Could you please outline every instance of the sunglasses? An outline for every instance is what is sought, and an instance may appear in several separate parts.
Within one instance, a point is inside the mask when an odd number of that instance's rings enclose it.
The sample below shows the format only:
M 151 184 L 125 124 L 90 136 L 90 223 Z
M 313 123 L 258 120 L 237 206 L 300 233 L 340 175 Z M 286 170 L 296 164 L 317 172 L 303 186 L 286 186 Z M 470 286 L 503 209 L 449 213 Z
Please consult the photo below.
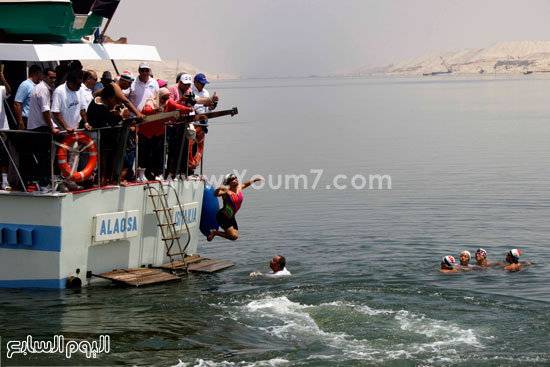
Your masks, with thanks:
M 227 182 L 228 184 L 235 180 L 237 180 L 237 177 L 235 176 L 233 176 L 229 178 Z
M 139 72 L 148 72 L 151 70 L 149 69 L 139 69 Z
M 166 96 L 162 96 L 161 99 L 166 100 L 167 100 L 171 97 L 168 95 L 164 95 Z

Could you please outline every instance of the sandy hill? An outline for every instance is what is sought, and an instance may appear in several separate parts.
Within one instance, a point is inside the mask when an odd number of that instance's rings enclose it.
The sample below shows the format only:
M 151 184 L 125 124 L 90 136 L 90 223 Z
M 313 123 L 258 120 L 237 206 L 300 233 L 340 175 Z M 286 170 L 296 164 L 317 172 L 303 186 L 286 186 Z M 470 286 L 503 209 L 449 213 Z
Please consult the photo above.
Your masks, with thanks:
M 218 80 L 237 79 L 239 75 L 219 74 L 206 71 L 198 68 L 190 64 L 180 62 L 179 64 L 175 61 L 163 61 L 159 62 L 149 62 L 151 66 L 153 75 L 157 79 L 161 79 L 166 81 L 170 84 L 175 83 L 177 74 L 180 72 L 186 72 L 194 76 L 196 74 L 201 72 L 205 74 L 208 80 L 212 82 Z M 113 66 L 111 62 L 107 60 L 87 60 L 82 62 L 85 70 L 89 69 L 97 72 L 99 79 L 104 71 L 110 71 L 115 76 L 116 74 Z M 141 61 L 116 61 L 117 67 L 120 73 L 125 70 L 131 71 L 135 77 L 138 75 L 138 66 Z
M 450 70 L 452 74 L 480 74 L 488 72 L 495 73 L 510 73 L 543 72 L 550 71 L 550 41 L 520 41 L 518 42 L 500 42 L 486 48 L 476 49 L 466 49 L 454 52 L 445 52 L 433 53 L 395 63 L 385 67 L 371 68 L 358 68 L 339 74 L 348 76 L 357 75 L 418 75 L 436 73 L 444 73 Z

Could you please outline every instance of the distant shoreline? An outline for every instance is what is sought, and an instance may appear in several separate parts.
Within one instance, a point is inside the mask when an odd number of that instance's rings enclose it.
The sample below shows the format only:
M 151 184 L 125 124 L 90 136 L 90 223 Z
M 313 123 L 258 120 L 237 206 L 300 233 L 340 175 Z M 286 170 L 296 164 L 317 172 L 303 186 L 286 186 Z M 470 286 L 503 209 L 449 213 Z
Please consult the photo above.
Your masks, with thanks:
M 461 75 L 512 75 L 516 74 L 522 75 L 550 73 L 550 41 L 520 41 L 516 42 L 500 42 L 486 48 L 472 49 L 464 49 L 459 51 L 430 53 L 415 58 L 394 63 L 384 67 L 369 68 L 365 67 L 357 68 L 331 74 L 342 76 L 361 76 L 366 75 L 375 76 L 379 75 L 428 76 Z

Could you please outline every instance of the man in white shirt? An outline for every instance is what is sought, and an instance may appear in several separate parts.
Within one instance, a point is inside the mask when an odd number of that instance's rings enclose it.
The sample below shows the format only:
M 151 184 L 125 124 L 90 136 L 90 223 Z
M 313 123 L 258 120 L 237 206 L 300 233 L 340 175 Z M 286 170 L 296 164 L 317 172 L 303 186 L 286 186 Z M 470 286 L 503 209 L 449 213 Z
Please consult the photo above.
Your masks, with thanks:
M 51 106 L 52 90 L 55 84 L 56 78 L 56 74 L 50 67 L 43 70 L 43 80 L 36 85 L 31 94 L 29 106 L 29 110 L 27 130 L 50 132 L 57 135 L 59 132 L 56 125 L 53 121 L 50 112 Z
M 147 99 L 152 96 L 155 96 L 159 89 L 158 82 L 150 76 L 151 68 L 147 62 L 141 62 L 138 69 L 139 73 L 138 78 L 133 81 L 130 87 L 124 91 L 128 98 L 140 113 L 145 106 Z M 136 117 L 133 113 L 129 117 Z
M 93 128 L 87 123 L 86 108 L 82 100 L 82 95 L 80 89 L 82 82 L 82 77 L 77 73 L 73 72 L 69 72 L 65 83 L 56 88 L 53 94 L 51 110 L 54 117 L 59 127 L 63 127 L 69 133 L 77 129 L 81 120 L 88 131 Z M 80 190 L 84 187 L 78 185 L 70 180 L 66 179 L 64 184 L 71 190 Z M 72 162 L 76 157 L 70 154 L 69 165 L 73 166 Z M 75 141 L 75 145 L 79 144 Z
M 275 277 L 290 276 L 291 274 L 286 268 L 286 259 L 280 255 L 276 255 L 271 259 L 270 263 L 270 267 L 273 271 L 271 273 L 263 274 L 259 272 L 254 272 L 249 275 L 252 277 L 262 276 L 271 277 Z
M 83 80 L 80 90 L 82 94 L 82 99 L 87 111 L 87 109 L 90 103 L 93 98 L 93 92 L 95 87 L 97 83 L 97 74 L 93 71 L 89 70 L 84 72 L 82 80 Z
M 33 131 L 58 135 L 60 132 L 52 118 L 51 111 L 51 103 L 52 91 L 55 85 L 56 77 L 55 71 L 50 68 L 46 68 L 43 72 L 43 80 L 32 90 L 29 106 L 27 129 Z M 31 148 L 37 163 L 33 170 L 38 178 L 42 193 L 52 192 L 49 183 L 50 156 L 49 152 L 51 147 L 51 137 L 49 134 L 31 135 L 30 142 Z
M 0 72 L 0 130 L 9 130 L 9 126 L 7 116 L 6 117 L 5 105 L 7 98 L 9 98 L 11 94 L 11 87 L 7 82 L 2 72 Z M 1 141 L 0 142 L 0 169 L 2 177 L 1 186 L 1 190 L 11 191 L 11 187 L 8 181 L 8 154 L 6 150 L 7 146 L 7 138 L 3 133 L 0 137 Z
M 79 91 L 82 83 L 82 79 L 81 76 L 74 72 L 70 72 L 67 77 L 67 81 L 55 89 L 52 98 L 51 110 L 55 119 L 58 123 L 59 127 L 63 127 L 68 132 L 72 132 L 77 129 L 81 120 L 82 120 L 85 125 L 87 123 L 86 112 L 86 107 L 83 102 Z

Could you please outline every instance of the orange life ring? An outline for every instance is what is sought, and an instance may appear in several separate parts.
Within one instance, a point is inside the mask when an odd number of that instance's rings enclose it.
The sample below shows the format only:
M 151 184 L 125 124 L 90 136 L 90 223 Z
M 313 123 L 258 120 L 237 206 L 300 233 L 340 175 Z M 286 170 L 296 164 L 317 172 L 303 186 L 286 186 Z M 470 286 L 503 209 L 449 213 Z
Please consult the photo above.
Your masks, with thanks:
M 75 132 L 66 136 L 62 142 L 58 150 L 58 165 L 63 176 L 68 179 L 75 182 L 82 182 L 90 178 L 97 164 L 97 150 L 93 140 L 86 134 L 79 132 Z M 67 155 L 69 149 L 76 141 L 85 147 L 82 148 L 88 152 L 88 162 L 86 166 L 82 171 L 76 172 L 72 170 L 68 162 Z
M 201 128 L 196 126 L 196 138 L 189 141 L 189 154 L 188 165 L 189 169 L 193 170 L 197 168 L 200 162 L 203 153 L 204 147 L 204 137 L 205 135 Z M 197 151 L 193 156 L 193 146 L 196 140 L 197 146 Z

